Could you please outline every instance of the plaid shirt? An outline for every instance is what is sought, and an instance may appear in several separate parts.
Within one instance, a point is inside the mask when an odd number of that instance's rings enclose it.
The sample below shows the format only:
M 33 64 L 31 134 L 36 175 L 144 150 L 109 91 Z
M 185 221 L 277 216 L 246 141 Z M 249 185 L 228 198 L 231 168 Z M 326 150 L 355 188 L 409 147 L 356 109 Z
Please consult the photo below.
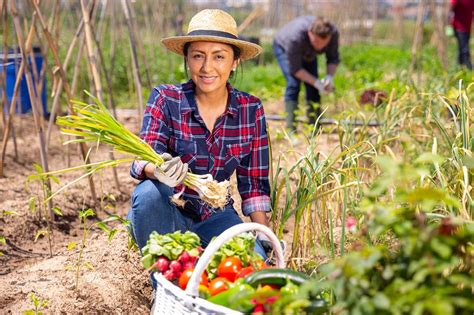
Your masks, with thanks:
M 190 170 L 196 174 L 211 174 L 216 181 L 228 180 L 235 170 L 237 174 L 238 189 L 242 200 L 242 212 L 247 216 L 254 211 L 270 211 L 269 162 L 268 142 L 264 110 L 260 100 L 253 96 L 235 89 L 228 83 L 229 100 L 227 110 L 217 120 L 212 133 L 207 129 L 203 120 L 199 114 L 195 98 L 195 84 L 191 81 L 178 85 L 161 85 L 153 89 L 146 106 L 140 137 L 152 146 L 157 153 L 167 152 L 174 156 L 179 156 L 184 163 L 188 163 Z M 203 220 L 217 210 L 205 204 L 192 189 L 186 188 L 182 197 L 187 201 L 184 208 L 184 212 Z M 147 162 L 143 161 L 132 162 L 131 176 L 140 180 L 145 179 L 144 169 Z M 180 189 L 176 186 L 175 191 Z M 230 200 L 229 205 L 234 203 Z

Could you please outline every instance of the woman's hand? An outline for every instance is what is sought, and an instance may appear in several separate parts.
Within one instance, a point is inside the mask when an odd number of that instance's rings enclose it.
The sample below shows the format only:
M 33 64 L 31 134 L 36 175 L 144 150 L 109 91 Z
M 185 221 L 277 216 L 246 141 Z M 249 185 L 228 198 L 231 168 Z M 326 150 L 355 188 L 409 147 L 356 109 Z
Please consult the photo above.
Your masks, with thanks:
M 155 168 L 153 174 L 156 179 L 165 184 L 171 187 L 174 187 L 178 185 L 183 181 L 187 174 L 188 168 L 188 163 L 183 163 L 179 157 L 172 157 L 169 153 L 164 153 L 162 156 L 165 161 L 161 166 Z

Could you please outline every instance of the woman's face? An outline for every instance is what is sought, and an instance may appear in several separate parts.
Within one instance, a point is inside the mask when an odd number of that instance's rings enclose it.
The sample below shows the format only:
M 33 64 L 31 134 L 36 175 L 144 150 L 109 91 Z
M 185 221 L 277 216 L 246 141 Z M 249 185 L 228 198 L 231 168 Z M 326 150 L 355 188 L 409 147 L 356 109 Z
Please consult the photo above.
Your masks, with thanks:
M 234 54 L 232 46 L 220 43 L 199 41 L 200 42 L 192 42 L 188 49 L 186 60 L 190 70 L 191 78 L 196 85 L 196 93 L 209 93 L 218 92 L 224 90 L 231 71 L 237 67 L 238 61 L 234 59 Z

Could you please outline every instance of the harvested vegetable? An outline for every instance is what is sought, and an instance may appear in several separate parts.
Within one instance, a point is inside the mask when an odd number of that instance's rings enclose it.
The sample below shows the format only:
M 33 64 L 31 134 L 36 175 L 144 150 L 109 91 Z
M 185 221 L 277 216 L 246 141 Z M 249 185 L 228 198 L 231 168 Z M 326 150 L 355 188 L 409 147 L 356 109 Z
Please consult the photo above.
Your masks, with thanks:
M 149 144 L 145 142 L 122 125 L 112 116 L 104 105 L 96 98 L 86 92 L 95 102 L 95 104 L 89 104 L 77 101 L 72 101 L 74 110 L 78 114 L 59 117 L 56 121 L 58 125 L 62 126 L 61 133 L 75 137 L 65 143 L 85 142 L 104 143 L 109 145 L 115 150 L 132 156 L 131 158 L 112 161 L 106 161 L 88 164 L 78 167 L 46 173 L 50 175 L 61 173 L 82 168 L 88 168 L 88 173 L 80 177 L 80 179 L 84 178 L 105 167 L 110 166 L 116 166 L 118 163 L 129 162 L 133 160 L 145 160 L 159 167 L 164 161 L 162 156 L 156 152 Z M 222 208 L 228 203 L 230 185 L 229 181 L 218 182 L 214 180 L 211 174 L 199 175 L 189 172 L 182 183 L 197 192 L 202 200 L 214 208 Z

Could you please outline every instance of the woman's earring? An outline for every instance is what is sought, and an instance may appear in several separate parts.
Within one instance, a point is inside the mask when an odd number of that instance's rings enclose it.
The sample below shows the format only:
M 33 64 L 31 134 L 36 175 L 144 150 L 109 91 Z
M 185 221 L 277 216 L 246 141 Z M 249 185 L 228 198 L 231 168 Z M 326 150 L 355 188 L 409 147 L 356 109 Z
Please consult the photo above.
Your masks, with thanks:
M 232 72 L 235 72 L 236 70 L 236 68 L 234 68 L 233 67 Z

